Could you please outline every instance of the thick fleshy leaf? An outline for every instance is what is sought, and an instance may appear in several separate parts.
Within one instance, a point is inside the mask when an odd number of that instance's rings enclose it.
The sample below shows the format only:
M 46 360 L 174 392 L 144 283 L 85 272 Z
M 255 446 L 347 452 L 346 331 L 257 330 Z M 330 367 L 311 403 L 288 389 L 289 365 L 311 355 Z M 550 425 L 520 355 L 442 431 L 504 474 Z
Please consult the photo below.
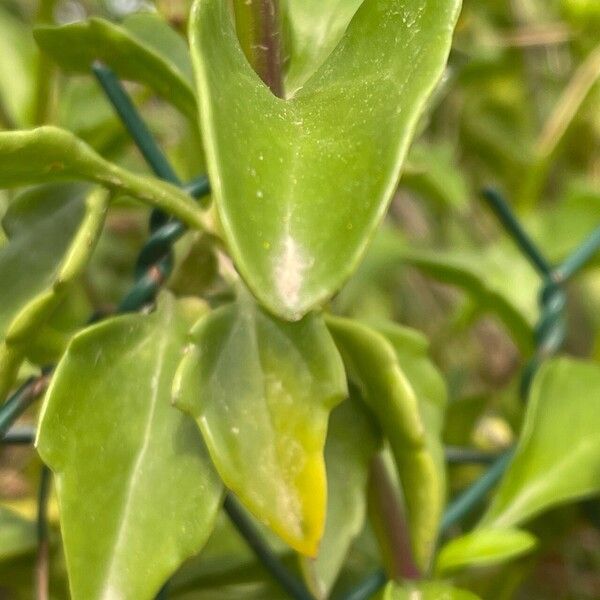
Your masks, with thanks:
M 479 525 L 486 528 L 502 528 L 517 525 L 554 506 L 579 498 L 596 494 L 600 492 L 600 382 L 600 364 L 561 358 L 547 362 L 534 378 L 521 433 L 514 456 L 494 496 L 490 507 Z
M 202 228 L 203 219 L 196 203 L 184 192 L 172 185 L 153 178 L 136 175 L 105 160 L 94 151 L 89 146 L 67 131 L 51 126 L 46 126 L 31 130 L 0 133 L 0 188 L 6 188 L 57 181 L 84 180 L 95 182 L 117 192 L 125 193 L 159 208 L 185 222 L 192 227 Z
M 194 423 L 170 404 L 171 385 L 185 342 L 188 325 L 172 297 L 164 296 L 156 312 L 118 317 L 89 328 L 74 338 L 57 369 L 43 406 L 37 444 L 42 459 L 55 471 L 63 537 L 73 600 L 123 598 L 150 599 L 184 560 L 199 551 L 210 534 L 220 505 L 222 488 Z
M 175 403 L 197 420 L 215 465 L 225 483 L 254 514 L 295 549 L 304 554 L 315 556 L 324 527 L 326 506 L 325 466 L 323 454 L 329 411 L 346 395 L 346 379 L 341 359 L 321 317 L 313 314 L 294 324 L 279 321 L 269 316 L 255 305 L 250 295 L 243 291 L 239 300 L 202 318 L 194 328 L 191 343 L 179 369 L 174 388 Z
M 108 195 L 102 190 L 90 191 L 82 186 L 55 184 L 30 189 L 14 200 L 2 222 L 10 242 L 0 249 L 0 279 L 3 283 L 0 307 L 0 399 L 12 383 L 16 371 L 28 347 L 34 343 L 42 325 L 50 318 L 69 289 L 71 283 L 86 265 L 101 231 L 108 203 Z
M 12 511 L 0 506 L 0 560 L 4 560 L 30 552 L 37 546 L 37 534 L 36 523 L 32 521 L 28 521 Z
M 283 0 L 282 6 L 285 17 L 288 39 L 289 65 L 286 73 L 285 82 L 288 95 L 294 94 L 309 78 L 325 60 L 338 43 L 353 16 L 364 0 Z
M 460 1 L 411 0 L 399 6 L 397 0 L 364 0 L 336 48 L 296 95 L 286 100 L 275 97 L 251 69 L 239 45 L 226 3 L 219 0 L 197 0 L 193 9 L 191 29 L 192 52 L 200 101 L 200 114 L 212 187 L 223 228 L 236 266 L 262 304 L 279 316 L 294 321 L 331 296 L 354 270 L 385 211 L 399 177 L 401 165 L 425 102 L 442 72 L 447 56 Z
M 436 570 L 441 576 L 461 568 L 475 566 L 486 566 L 501 563 L 531 551 L 536 546 L 536 538 L 528 532 L 517 529 L 479 529 L 448 542 L 440 551 L 436 560 Z
M 405 496 L 413 550 L 417 564 L 423 569 L 427 568 L 434 548 L 445 499 L 445 475 L 440 437 L 445 403 L 445 389 L 438 375 L 426 358 L 426 346 L 419 335 L 399 327 L 385 326 L 385 335 L 357 321 L 329 316 L 327 323 L 344 360 L 350 377 L 359 387 L 363 398 L 376 417 L 391 446 Z
M 146 15 L 132 19 L 130 25 L 120 26 L 105 20 L 97 18 L 58 27 L 42 26 L 35 29 L 34 36 L 42 51 L 53 58 L 64 69 L 74 72 L 90 73 L 95 60 L 101 61 L 113 69 L 121 78 L 145 84 L 180 109 L 182 113 L 194 120 L 197 120 L 197 108 L 194 90 L 189 80 L 190 73 L 189 60 L 183 39 L 157 16 Z
M 351 544 L 363 528 L 366 512 L 366 493 L 369 465 L 380 443 L 380 437 L 376 427 L 371 418 L 352 396 L 332 412 L 325 451 L 325 457 L 327 470 L 328 502 L 324 536 L 319 547 L 319 553 L 316 559 L 304 558 L 302 565 L 306 580 L 317 598 L 327 597 L 344 563 Z
M 468 591 L 456 588 L 447 583 L 432 581 L 420 583 L 402 585 L 394 583 L 388 583 L 384 590 L 377 596 L 377 600 L 479 600 L 479 597 Z

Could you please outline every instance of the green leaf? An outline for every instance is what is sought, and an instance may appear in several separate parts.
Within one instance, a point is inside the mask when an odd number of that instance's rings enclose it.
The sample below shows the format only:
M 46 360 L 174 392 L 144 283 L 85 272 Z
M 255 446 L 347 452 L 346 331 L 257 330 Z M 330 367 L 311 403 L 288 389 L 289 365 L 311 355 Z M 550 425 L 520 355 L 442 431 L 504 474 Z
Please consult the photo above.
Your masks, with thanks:
M 364 0 L 283 0 L 282 7 L 286 21 L 288 37 L 289 64 L 285 79 L 286 88 L 289 96 L 295 94 L 325 60 L 339 42 L 353 16 Z
M 478 596 L 468 591 L 459 589 L 442 582 L 431 581 L 412 584 L 408 583 L 401 586 L 392 582 L 388 583 L 385 589 L 377 596 L 377 600 L 478 600 Z
M 128 21 L 129 26 L 122 27 L 98 18 L 59 27 L 41 26 L 34 29 L 34 37 L 41 49 L 67 71 L 90 73 L 92 64 L 97 60 L 106 64 L 121 78 L 145 84 L 166 100 L 173 103 L 181 112 L 193 120 L 197 120 L 197 105 L 194 91 L 189 79 L 189 58 L 185 59 L 185 43 L 163 20 L 150 15 Z
M 435 201 L 440 209 L 449 209 L 456 212 L 462 212 L 468 208 L 469 192 L 465 176 L 459 169 L 456 163 L 455 150 L 451 145 L 446 143 L 434 144 L 419 143 L 412 146 L 409 157 L 412 173 L 405 169 L 401 182 L 403 186 Z M 445 217 L 448 213 L 442 213 Z
M 515 454 L 493 498 L 491 505 L 480 523 L 481 528 L 503 528 L 517 525 L 554 506 L 600 492 L 600 438 L 598 434 L 600 427 L 600 364 L 561 358 L 547 362 L 541 368 L 533 382 L 521 433 Z
M 16 371 L 28 347 L 34 343 L 42 325 L 46 323 L 65 296 L 73 281 L 86 265 L 101 231 L 108 203 L 107 194 L 101 190 L 90 191 L 80 186 L 55 184 L 31 189 L 19 196 L 11 205 L 2 222 L 10 242 L 0 249 L 0 279 L 3 283 L 2 301 L 0 305 L 0 398 L 4 395 L 13 382 Z
M 436 570 L 441 576 L 457 569 L 473 566 L 486 566 L 501 563 L 531 551 L 536 546 L 536 538 L 528 532 L 517 529 L 479 529 L 450 541 L 440 551 L 436 560 Z
M 149 315 L 130 315 L 114 318 L 89 328 L 74 338 L 55 373 L 42 410 L 37 445 L 41 458 L 55 471 L 63 538 L 73 600 L 88 600 L 114 598 L 151 599 L 185 559 L 199 551 L 209 536 L 220 504 L 222 488 L 193 422 L 170 404 L 171 385 L 186 337 L 187 323 L 171 296 L 164 296 L 156 312 Z
M 294 325 L 274 319 L 257 307 L 245 291 L 240 299 L 202 318 L 192 331 L 192 342 L 180 367 L 174 387 L 175 403 L 196 418 L 216 467 L 225 483 L 253 513 L 291 546 L 303 554 L 315 555 L 324 527 L 326 504 L 325 466 L 323 455 L 329 411 L 346 395 L 346 383 L 343 365 L 321 317 L 313 313 Z
M 405 497 L 414 556 L 421 570 L 427 568 L 436 542 L 438 527 L 445 501 L 445 474 L 440 436 L 446 398 L 444 385 L 426 357 L 426 344 L 421 336 L 399 327 L 388 325 L 384 328 L 385 335 L 359 322 L 337 317 L 328 317 L 327 323 L 344 360 L 350 377 L 358 386 L 365 401 L 376 417 L 391 446 Z
M 4 560 L 25 554 L 33 550 L 37 545 L 37 532 L 35 522 L 26 520 L 10 510 L 0 506 L 0 560 Z
M 263 305 L 280 317 L 294 321 L 331 296 L 355 269 L 385 211 L 395 188 L 407 148 L 427 99 L 442 72 L 447 56 L 460 1 L 437 2 L 432 0 L 410 1 L 399 7 L 396 0 L 364 0 L 337 47 L 297 94 L 286 100 L 275 97 L 251 69 L 240 48 L 226 4 L 219 0 L 196 0 L 191 23 L 192 56 L 196 72 L 200 104 L 200 114 L 209 171 L 217 208 L 233 259 L 246 282 Z
M 477 251 L 436 251 L 405 246 L 398 250 L 398 257 L 402 262 L 418 268 L 428 275 L 442 282 L 457 286 L 469 294 L 477 303 L 480 310 L 496 314 L 510 332 L 515 342 L 525 355 L 532 350 L 532 328 L 538 313 L 536 291 L 538 287 L 537 274 L 525 259 L 516 252 L 503 245 Z
M 79 139 L 68 132 L 55 127 L 46 126 L 31 130 L 0 133 L 0 187 L 15 187 L 29 184 L 82 179 L 98 183 L 114 191 L 127 194 L 158 208 L 180 219 L 192 227 L 203 228 L 203 218 L 197 205 L 186 193 L 172 185 L 154 178 L 136 175 L 105 160 Z
M 351 544 L 363 528 L 366 512 L 366 490 L 370 461 L 380 445 L 380 436 L 370 417 L 352 396 L 333 410 L 331 417 L 325 452 L 327 472 L 327 513 L 324 534 L 319 547 L 319 553 L 316 559 L 304 558 L 302 564 L 304 575 L 315 596 L 319 598 L 327 597 L 344 563 Z

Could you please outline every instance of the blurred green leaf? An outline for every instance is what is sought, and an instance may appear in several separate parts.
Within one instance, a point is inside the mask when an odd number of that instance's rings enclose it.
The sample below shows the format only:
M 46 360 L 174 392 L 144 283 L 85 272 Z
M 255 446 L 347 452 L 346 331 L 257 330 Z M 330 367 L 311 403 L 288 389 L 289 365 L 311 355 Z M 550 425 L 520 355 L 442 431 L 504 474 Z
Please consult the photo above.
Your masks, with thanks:
M 85 330 L 74 339 L 58 366 L 42 410 L 37 445 L 41 457 L 55 471 L 60 511 L 62 532 L 73 600 L 88 600 L 121 597 L 151 599 L 186 558 L 198 552 L 210 535 L 220 503 L 222 488 L 194 423 L 170 405 L 171 383 L 184 346 L 188 326 L 173 299 L 166 295 L 161 298 L 157 311 L 149 315 L 131 315 L 114 318 Z
M 0 399 L 8 391 L 15 379 L 17 370 L 27 351 L 41 334 L 40 328 L 46 324 L 71 288 L 72 283 L 86 265 L 101 231 L 108 203 L 108 197 L 104 191 L 63 184 L 33 188 L 24 193 L 13 202 L 3 220 L 3 226 L 10 240 L 8 244 L 0 249 L 0 278 L 3 282 L 3 292 L 0 307 Z
M 447 210 L 456 211 L 464 211 L 468 205 L 469 197 L 469 192 L 465 176 L 457 166 L 455 158 L 455 151 L 450 144 L 426 144 L 421 142 L 413 145 L 408 158 L 411 169 L 404 172 L 401 181 L 402 186 L 433 200 L 445 216 Z
M 436 572 L 442 576 L 462 568 L 474 566 L 486 566 L 501 563 L 531 551 L 536 546 L 536 537 L 523 530 L 508 528 L 510 529 L 479 529 L 450 541 L 442 547 L 436 559 Z
M 195 122 L 197 118 L 197 108 L 195 94 L 189 79 L 190 69 L 184 42 L 168 25 L 157 16 L 146 15 L 129 19 L 123 27 L 98 18 L 59 27 L 39 26 L 34 31 L 35 38 L 42 51 L 54 59 L 62 68 L 73 72 L 90 73 L 94 61 L 101 61 L 113 70 L 121 78 L 145 84 L 166 100 L 173 103 L 181 112 Z
M 376 596 L 377 600 L 478 600 L 478 596 L 467 591 L 456 588 L 449 584 L 441 582 L 431 581 L 430 582 L 414 583 L 415 584 L 407 583 L 403 585 L 392 583 L 388 583 L 384 590 Z
M 391 446 L 406 500 L 412 547 L 416 562 L 422 570 L 427 569 L 436 543 L 439 523 L 445 501 L 445 474 L 440 436 L 445 402 L 445 390 L 439 383 L 439 375 L 430 370 L 425 357 L 426 348 L 419 337 L 401 328 L 386 327 L 385 335 L 359 322 L 337 317 L 328 317 L 327 323 L 343 358 L 350 377 L 358 386 L 365 401 L 376 417 Z
M 196 419 L 218 471 L 225 483 L 256 516 L 300 553 L 315 556 L 323 533 L 326 507 L 326 480 L 323 454 L 329 411 L 346 396 L 345 374 L 339 355 L 321 317 L 313 314 L 294 324 L 279 321 L 257 307 L 248 293 L 242 291 L 237 302 L 221 308 L 201 319 L 194 328 L 174 386 L 175 403 Z
M 600 492 L 600 438 L 598 434 L 600 426 L 600 364 L 561 358 L 549 361 L 540 369 L 533 382 L 522 430 L 515 454 L 480 524 L 482 528 L 506 528 L 525 522 L 541 512 L 557 505 Z
M 285 101 L 274 96 L 252 71 L 239 45 L 226 4 L 218 0 L 197 0 L 192 16 L 191 41 L 201 108 L 201 120 L 214 196 L 232 257 L 251 290 L 267 308 L 284 319 L 296 320 L 332 295 L 356 267 L 393 194 L 408 146 L 426 101 L 443 70 L 459 5 L 458 0 L 446 2 L 409 2 L 399 8 L 394 0 L 366 0 L 358 10 L 338 46 L 295 96 Z
M 490 247 L 484 250 L 460 251 L 441 251 L 405 247 L 399 251 L 401 261 L 419 269 L 436 280 L 456 286 L 462 289 L 472 297 L 481 311 L 495 314 L 508 329 L 516 344 L 524 354 L 532 350 L 532 328 L 538 313 L 536 292 L 539 286 L 537 275 L 525 258 L 505 245 Z
M 28 552 L 37 547 L 37 534 L 36 523 L 25 519 L 7 508 L 0 506 L 0 561 L 19 556 Z
M 30 30 L 25 24 L 7 11 L 4 6 L 0 6 L 0 57 L 0 102 L 5 108 L 9 119 L 14 121 L 20 125 L 24 125 L 30 122 L 34 87 L 34 71 L 36 63 L 36 50 Z M 10 127 L 11 123 L 4 123 L 0 115 L 0 127 L 5 126 Z

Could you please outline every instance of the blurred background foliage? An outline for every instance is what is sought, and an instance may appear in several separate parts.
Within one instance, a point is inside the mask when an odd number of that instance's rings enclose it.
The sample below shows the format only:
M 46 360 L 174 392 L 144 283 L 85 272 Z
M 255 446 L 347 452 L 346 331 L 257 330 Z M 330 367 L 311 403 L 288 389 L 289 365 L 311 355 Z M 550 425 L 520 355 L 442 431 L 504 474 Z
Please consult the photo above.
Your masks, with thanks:
M 450 403 L 445 442 L 496 451 L 509 445 L 518 431 L 522 412 L 517 390 L 520 370 L 530 351 L 530 333 L 537 314 L 537 277 L 523 256 L 518 252 L 480 198 L 481 186 L 492 185 L 503 191 L 528 230 L 553 261 L 564 258 L 600 221 L 600 2 L 596 0 L 465 0 L 446 74 L 423 121 L 387 219 L 358 272 L 332 302 L 337 312 L 359 317 L 390 318 L 424 331 L 431 340 L 433 356 L 449 381 Z M 31 32 L 35 23 L 67 23 L 98 15 L 134 28 L 137 12 L 160 12 L 180 33 L 185 31 L 189 0 L 133 0 L 73 1 L 0 0 L 0 128 L 9 129 L 53 122 L 75 132 L 105 156 L 140 172 L 146 169 L 92 77 L 65 75 L 38 53 Z M 534 554 L 505 566 L 465 574 L 463 584 L 487 599 L 591 599 L 600 597 L 600 505 L 593 501 L 555 510 L 539 519 L 533 529 L 542 541 Z M 62 305 L 51 325 L 64 339 L 93 312 L 109 312 L 130 286 L 134 261 L 147 235 L 147 212 L 121 200 L 112 210 L 94 258 L 80 284 Z M 30 598 L 35 534 L 29 519 L 34 516 L 38 460 L 32 448 L 4 447 L 0 459 L 0 522 L 8 537 L 0 542 L 0 598 Z M 280 594 L 228 523 L 220 524 L 202 555 L 185 567 L 173 583 L 172 594 L 179 598 L 278 598 Z M 151 127 L 184 179 L 204 172 L 200 137 L 182 116 L 141 87 L 132 85 L 131 90 Z M 596 260 L 570 288 L 570 326 L 566 347 L 572 355 L 600 357 L 600 261 Z M 188 233 L 176 246 L 177 267 L 168 285 L 178 293 L 219 297 L 223 288 L 209 244 L 198 234 Z M 341 590 L 379 562 L 372 535 L 367 529 L 355 544 L 338 586 Z M 58 539 L 53 554 L 52 597 L 68 597 Z M 451 492 L 462 488 L 482 471 L 479 466 L 453 466 L 450 470 Z M 40 349 L 31 364 L 53 360 L 63 346 Z M 10 193 L 0 191 L 0 217 L 11 200 Z

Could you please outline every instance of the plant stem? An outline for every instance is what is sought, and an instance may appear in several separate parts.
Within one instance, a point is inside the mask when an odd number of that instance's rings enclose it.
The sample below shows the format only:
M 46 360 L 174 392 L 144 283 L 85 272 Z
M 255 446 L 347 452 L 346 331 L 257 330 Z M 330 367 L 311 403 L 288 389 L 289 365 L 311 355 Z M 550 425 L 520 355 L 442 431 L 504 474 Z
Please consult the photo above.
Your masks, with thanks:
M 51 480 L 51 471 L 44 465 L 41 472 L 38 500 L 37 532 L 38 544 L 38 549 L 36 563 L 36 584 L 37 600 L 49 600 L 49 543 L 47 514 Z
M 369 482 L 369 501 L 372 518 L 382 549 L 382 553 L 387 560 L 391 578 L 396 579 L 418 579 L 421 574 L 413 558 L 408 527 L 403 509 L 400 505 L 393 485 L 384 461 L 381 455 L 377 455 L 371 462 Z
M 281 54 L 281 29 L 278 0 L 233 0 L 236 28 L 241 47 L 249 62 L 258 75 L 277 97 L 283 97 L 282 61 Z

